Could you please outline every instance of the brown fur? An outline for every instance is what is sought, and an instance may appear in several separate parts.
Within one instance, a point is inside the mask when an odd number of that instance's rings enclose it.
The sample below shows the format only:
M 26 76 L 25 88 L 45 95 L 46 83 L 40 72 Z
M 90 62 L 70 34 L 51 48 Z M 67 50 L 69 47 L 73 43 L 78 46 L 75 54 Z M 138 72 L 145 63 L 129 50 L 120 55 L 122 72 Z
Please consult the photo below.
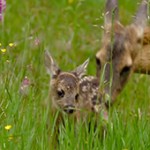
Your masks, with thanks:
M 144 29 L 144 35 L 143 42 L 143 46 L 148 45 L 150 45 L 150 27 L 148 27 Z
M 148 42 L 146 45 L 146 42 L 144 42 L 144 46 L 143 47 L 137 56 L 134 63 L 133 67 L 133 71 L 137 73 L 139 73 L 150 74 L 150 45 Z M 147 42 L 150 41 L 150 37 L 148 40 L 146 36 L 146 40 Z
M 120 91 L 121 91 L 130 75 L 132 73 L 131 69 L 133 66 L 134 61 L 138 53 L 142 46 L 140 45 L 142 44 L 137 42 L 139 37 L 134 25 L 123 27 L 121 26 L 120 31 L 117 24 L 115 27 L 117 26 L 117 30 L 116 27 L 114 30 L 112 42 L 113 40 L 112 44 L 109 39 L 111 38 L 110 36 L 106 36 L 107 39 L 104 41 L 109 41 L 104 43 L 103 44 L 102 49 L 96 54 L 96 58 L 99 59 L 101 66 L 104 66 L 104 64 L 109 63 L 111 63 L 106 65 L 105 74 L 105 78 L 104 80 L 108 82 L 111 80 L 111 75 L 112 77 L 112 84 L 111 88 L 112 96 L 112 101 L 114 101 L 114 100 Z M 109 83 L 107 87 L 106 85 L 105 92 L 108 93 L 109 93 Z M 97 75 L 100 75 L 100 70 L 97 70 Z M 111 71 L 111 65 L 109 64 L 112 64 L 112 74 Z
M 145 45 L 149 44 L 150 38 L 150 30 L 146 28 L 144 33 L 146 11 L 147 6 L 146 1 L 142 1 L 138 12 L 135 18 L 135 22 L 125 27 L 116 19 L 113 21 L 113 25 L 112 26 L 112 21 L 108 21 L 111 17 L 111 13 L 116 6 L 117 2 L 117 0 L 107 0 L 107 3 L 113 2 L 111 7 L 107 8 L 107 4 L 106 6 L 106 10 L 109 11 L 109 15 L 106 15 L 105 20 L 107 20 L 104 25 L 105 29 L 104 35 L 102 41 L 102 45 L 100 51 L 98 51 L 96 55 L 97 69 L 97 77 L 100 77 L 101 73 L 101 68 L 105 68 L 104 81 L 108 83 L 104 90 L 106 95 L 110 96 L 105 99 L 107 104 L 110 102 L 111 103 L 115 100 L 117 96 L 122 90 L 128 79 L 131 75 L 133 71 L 137 71 L 139 67 L 141 71 L 145 71 L 143 70 L 147 68 L 150 67 L 143 64 L 149 62 L 148 56 L 147 58 L 145 52 L 149 54 L 150 52 L 148 52 L 149 47 Z M 119 15 L 117 14 L 113 14 L 117 16 Z M 147 59 L 143 61 L 146 57 Z M 143 17 L 143 22 L 142 20 Z
M 148 28 L 145 28 L 144 33 L 143 42 L 143 46 L 139 53 L 138 54 L 135 61 L 134 66 L 134 72 L 139 73 L 143 73 L 150 74 L 150 27 L 146 27 Z

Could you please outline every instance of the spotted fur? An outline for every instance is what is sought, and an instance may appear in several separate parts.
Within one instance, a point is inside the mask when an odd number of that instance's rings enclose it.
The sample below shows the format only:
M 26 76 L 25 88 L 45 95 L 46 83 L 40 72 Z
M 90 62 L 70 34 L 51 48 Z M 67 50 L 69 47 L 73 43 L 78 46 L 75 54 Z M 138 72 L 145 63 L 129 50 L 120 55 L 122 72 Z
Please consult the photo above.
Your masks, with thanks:
M 102 99 L 102 95 L 99 89 L 99 80 L 97 77 L 91 76 L 86 76 L 86 69 L 88 64 L 88 60 L 74 70 L 69 72 L 65 72 L 63 71 L 58 67 L 57 66 L 52 57 L 49 53 L 50 52 L 46 51 L 45 56 L 45 64 L 47 69 L 51 76 L 50 85 L 50 92 L 49 101 L 51 104 L 51 109 L 54 111 L 60 110 L 63 113 L 67 113 L 68 115 L 75 116 L 77 120 L 83 118 L 85 119 L 88 114 L 92 112 L 97 113 L 99 113 L 104 110 L 106 111 Z

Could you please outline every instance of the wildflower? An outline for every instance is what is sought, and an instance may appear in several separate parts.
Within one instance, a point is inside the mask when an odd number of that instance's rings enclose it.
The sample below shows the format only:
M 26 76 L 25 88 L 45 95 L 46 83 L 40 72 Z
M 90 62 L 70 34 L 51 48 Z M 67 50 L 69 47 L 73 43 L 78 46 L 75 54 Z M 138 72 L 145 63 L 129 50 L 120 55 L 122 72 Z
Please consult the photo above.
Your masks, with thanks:
M 25 77 L 22 83 L 23 83 L 24 86 L 26 86 L 30 84 L 30 81 L 26 75 Z
M 14 46 L 14 43 L 9 43 L 9 46 L 12 47 Z
M 4 15 L 2 15 L 4 10 L 5 10 L 6 6 L 6 0 L 0 0 L 0 20 L 2 20 L 2 16 Z
M 38 38 L 37 37 L 34 41 L 34 45 L 37 46 L 40 44 L 40 39 Z
M 1 50 L 2 53 L 5 53 L 6 51 L 5 47 L 4 49 L 3 47 Z
M 31 82 L 27 76 L 26 75 L 22 82 L 20 88 L 20 92 L 23 96 L 27 96 L 29 92 L 29 89 L 31 85 Z
M 75 1 L 73 0 L 68 0 L 68 3 L 71 4 Z
M 10 125 L 6 125 L 5 128 L 5 130 L 9 130 L 13 127 Z

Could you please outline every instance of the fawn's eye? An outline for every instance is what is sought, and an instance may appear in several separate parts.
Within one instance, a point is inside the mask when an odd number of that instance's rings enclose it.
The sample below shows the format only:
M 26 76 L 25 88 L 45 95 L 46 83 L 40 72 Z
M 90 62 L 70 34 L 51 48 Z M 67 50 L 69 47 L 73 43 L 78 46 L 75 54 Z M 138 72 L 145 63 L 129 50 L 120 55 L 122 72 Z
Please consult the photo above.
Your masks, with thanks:
M 125 76 L 129 74 L 131 67 L 132 66 L 125 66 L 120 73 L 120 76 Z
M 57 95 L 61 98 L 63 98 L 65 94 L 66 93 L 62 90 L 58 90 L 57 93 Z
M 79 94 L 76 94 L 75 97 L 76 102 L 78 102 L 78 100 Z

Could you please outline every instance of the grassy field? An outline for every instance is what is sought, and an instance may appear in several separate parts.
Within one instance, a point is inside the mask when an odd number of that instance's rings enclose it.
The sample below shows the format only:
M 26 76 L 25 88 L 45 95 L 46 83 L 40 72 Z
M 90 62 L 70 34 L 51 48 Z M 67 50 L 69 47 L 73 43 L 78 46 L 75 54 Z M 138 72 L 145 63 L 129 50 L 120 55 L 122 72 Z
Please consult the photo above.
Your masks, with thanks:
M 48 109 L 43 108 L 43 104 L 48 95 L 49 81 L 49 77 L 46 72 L 43 59 L 44 55 L 44 49 L 48 49 L 63 70 L 69 70 L 73 69 L 78 65 L 83 62 L 89 57 L 90 61 L 88 68 L 88 74 L 94 75 L 96 70 L 95 63 L 95 54 L 99 49 L 101 45 L 101 41 L 103 30 L 99 27 L 103 25 L 104 0 L 63 0 L 59 1 L 55 0 L 46 1 L 46 0 L 41 1 L 37 0 L 28 1 L 22 0 L 7 0 L 7 5 L 3 22 L 0 22 L 0 78 L 0 150 L 44 150 L 51 149 L 52 144 L 48 139 L 48 130 L 46 126 L 46 120 L 50 118 L 48 114 Z M 102 136 L 99 136 L 100 127 L 95 131 L 88 131 L 88 126 L 82 126 L 82 123 L 78 125 L 76 133 L 74 133 L 74 124 L 69 123 L 66 118 L 66 128 L 60 127 L 59 145 L 58 149 L 63 150 L 136 150 L 150 150 L 150 76 L 137 74 L 132 76 L 124 90 L 118 98 L 116 103 L 110 110 L 110 119 L 107 126 L 107 133 Z M 120 19 L 125 24 L 130 23 L 137 7 L 138 0 L 130 0 L 120 1 Z

